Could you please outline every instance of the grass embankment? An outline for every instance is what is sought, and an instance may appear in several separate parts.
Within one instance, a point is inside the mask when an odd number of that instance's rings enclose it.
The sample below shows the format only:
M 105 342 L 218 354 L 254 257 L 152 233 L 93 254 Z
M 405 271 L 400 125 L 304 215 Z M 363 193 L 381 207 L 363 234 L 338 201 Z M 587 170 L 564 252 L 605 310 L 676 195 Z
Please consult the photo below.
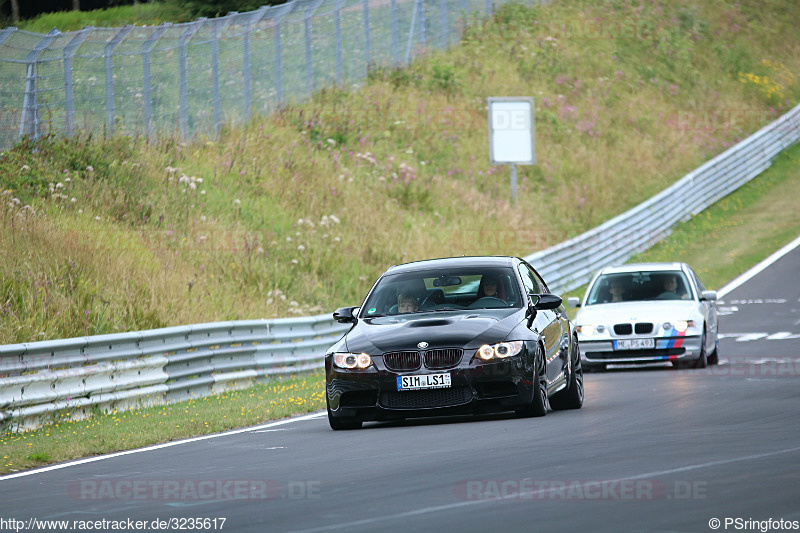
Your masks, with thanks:
M 506 5 L 486 24 L 473 24 L 459 47 L 420 59 L 405 70 L 375 70 L 363 88 L 350 91 L 326 89 L 308 103 L 287 106 L 274 116 L 254 119 L 247 127 L 227 130 L 218 141 L 148 143 L 135 138 L 26 141 L 0 157 L 0 191 L 5 190 L 0 243 L 0 343 L 24 342 L 209 321 L 312 314 L 359 302 L 371 283 L 388 265 L 409 260 L 464 254 L 527 254 L 586 230 L 640 202 L 799 101 L 800 87 L 791 74 L 800 71 L 800 14 L 791 1 L 740 2 L 737 7 L 695 0 L 628 5 L 566 1 L 531 7 Z M 486 96 L 528 94 L 537 98 L 537 166 L 520 167 L 519 205 L 509 205 L 508 168 L 488 165 Z
M 193 18 L 187 10 L 178 6 L 174 3 L 149 2 L 125 6 L 119 6 L 111 8 L 86 11 L 65 11 L 42 14 L 30 19 L 13 24 L 8 19 L 3 25 L 13 25 L 22 30 L 41 33 L 47 33 L 55 27 L 62 32 L 78 30 L 86 26 L 93 26 L 97 28 L 119 27 L 129 24 L 140 26 L 147 25 L 157 25 L 167 22 L 185 22 Z
M 167 141 L 150 144 L 126 138 L 27 142 L 0 156 L 0 189 L 5 189 L 0 242 L 0 344 L 211 321 L 315 313 L 358 301 L 385 266 L 406 260 L 472 253 L 526 254 L 579 233 L 640 202 L 798 101 L 800 90 L 791 73 L 800 71 L 799 15 L 790 1 L 768 3 L 743 2 L 734 7 L 689 0 L 636 7 L 564 1 L 531 8 L 504 6 L 492 22 L 471 27 L 461 47 L 422 59 L 405 70 L 375 71 L 364 87 L 355 91 L 325 90 L 307 104 L 288 106 L 275 116 L 256 119 L 244 129 L 226 131 L 220 141 L 183 144 Z M 537 166 L 520 168 L 519 205 L 508 204 L 508 169 L 488 165 L 485 104 L 487 95 L 531 94 L 537 98 Z M 56 440 L 54 426 L 2 440 L 5 470 L 142 445 L 117 426 L 102 439 L 94 430 L 115 425 L 119 414 L 73 423 L 68 433 L 86 440 Z M 152 410 L 184 416 L 158 425 L 145 409 L 129 415 L 166 430 L 148 438 L 156 442 L 253 423 L 284 414 L 264 414 L 265 400 L 258 400 L 234 425 L 202 424 L 185 404 Z M 588 34 L 576 29 L 561 31 L 551 21 L 581 24 L 598 18 L 646 27 L 638 34 Z M 718 220 L 731 230 L 751 223 L 730 221 L 772 205 L 770 201 L 724 212 Z M 788 202 L 780 187 L 796 187 L 796 168 L 769 193 Z M 707 255 L 725 256 L 724 242 L 708 241 Z M 236 414 L 246 410 L 230 394 L 223 403 Z M 737 249 L 743 263 L 762 252 Z M 675 249 L 664 249 L 670 260 L 685 258 Z M 307 391 L 321 392 L 320 375 Z M 713 269 L 688 258 L 702 273 Z M 502 230 L 520 228 L 511 239 Z M 301 410 L 319 409 L 321 401 Z M 765 218 L 766 234 L 774 233 Z

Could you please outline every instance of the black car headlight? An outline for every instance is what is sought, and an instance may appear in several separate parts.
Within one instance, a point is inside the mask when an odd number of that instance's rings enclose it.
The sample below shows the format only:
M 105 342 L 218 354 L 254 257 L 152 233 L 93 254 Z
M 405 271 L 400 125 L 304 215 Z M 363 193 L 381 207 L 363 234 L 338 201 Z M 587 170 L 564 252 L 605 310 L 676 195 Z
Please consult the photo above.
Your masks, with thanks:
M 480 347 L 476 352 L 475 356 L 480 359 L 486 361 L 497 359 L 504 359 L 519 354 L 523 346 L 523 341 L 508 341 L 490 345 L 486 344 Z
M 336 367 L 343 369 L 365 369 L 372 365 L 372 357 L 365 353 L 348 353 L 345 352 L 341 353 L 333 353 L 333 362 Z

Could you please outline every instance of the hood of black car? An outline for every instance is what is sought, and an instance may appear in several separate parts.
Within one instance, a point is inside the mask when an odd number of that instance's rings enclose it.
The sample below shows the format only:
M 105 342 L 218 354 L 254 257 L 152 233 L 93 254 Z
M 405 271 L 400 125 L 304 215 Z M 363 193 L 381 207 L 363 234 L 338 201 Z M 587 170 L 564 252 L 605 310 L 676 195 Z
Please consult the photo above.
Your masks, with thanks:
M 374 355 L 399 350 L 417 350 L 420 342 L 427 342 L 429 348 L 444 347 L 478 347 L 483 344 L 500 342 L 505 340 L 510 331 L 524 318 L 524 312 L 519 309 L 494 309 L 490 310 L 419 313 L 361 319 L 345 338 L 347 350 L 351 352 L 366 352 Z

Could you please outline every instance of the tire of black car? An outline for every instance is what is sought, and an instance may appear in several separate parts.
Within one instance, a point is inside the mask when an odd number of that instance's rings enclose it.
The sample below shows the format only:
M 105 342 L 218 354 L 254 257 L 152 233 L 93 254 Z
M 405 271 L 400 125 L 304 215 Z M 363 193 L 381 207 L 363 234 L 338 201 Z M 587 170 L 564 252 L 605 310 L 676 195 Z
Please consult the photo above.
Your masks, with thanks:
M 531 403 L 521 408 L 517 409 L 517 415 L 525 417 L 537 417 L 546 416 L 549 404 L 547 396 L 547 382 L 543 351 L 540 345 L 536 344 L 534 359 L 534 383 Z
M 362 421 L 353 417 L 336 417 L 333 415 L 329 406 L 329 402 L 326 393 L 326 403 L 328 419 L 331 429 L 336 430 L 351 430 L 360 429 L 362 426 Z
M 550 404 L 553 410 L 559 410 L 578 409 L 582 407 L 584 398 L 583 372 L 581 363 L 580 348 L 577 339 L 573 339 L 573 346 L 572 353 L 570 357 L 568 383 L 567 387 L 554 395 L 550 400 Z

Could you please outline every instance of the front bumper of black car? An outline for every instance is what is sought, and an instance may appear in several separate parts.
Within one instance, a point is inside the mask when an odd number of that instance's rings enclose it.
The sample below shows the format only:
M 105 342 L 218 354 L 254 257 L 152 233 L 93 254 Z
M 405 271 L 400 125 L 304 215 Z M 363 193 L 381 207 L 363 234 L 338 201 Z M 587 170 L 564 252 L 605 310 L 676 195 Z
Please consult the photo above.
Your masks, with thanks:
M 386 368 L 380 355 L 373 358 L 374 365 L 364 370 L 344 370 L 333 365 L 331 353 L 325 358 L 326 378 L 326 392 L 331 415 L 335 417 L 353 418 L 365 421 L 467 413 L 499 412 L 513 410 L 531 403 L 533 394 L 533 360 L 524 348 L 521 353 L 508 359 L 484 361 L 473 357 L 474 350 L 465 353 L 460 364 L 451 368 L 433 370 L 423 367 L 417 370 L 398 372 Z M 436 374 L 449 373 L 451 383 L 449 387 L 414 390 L 398 390 L 397 376 Z

